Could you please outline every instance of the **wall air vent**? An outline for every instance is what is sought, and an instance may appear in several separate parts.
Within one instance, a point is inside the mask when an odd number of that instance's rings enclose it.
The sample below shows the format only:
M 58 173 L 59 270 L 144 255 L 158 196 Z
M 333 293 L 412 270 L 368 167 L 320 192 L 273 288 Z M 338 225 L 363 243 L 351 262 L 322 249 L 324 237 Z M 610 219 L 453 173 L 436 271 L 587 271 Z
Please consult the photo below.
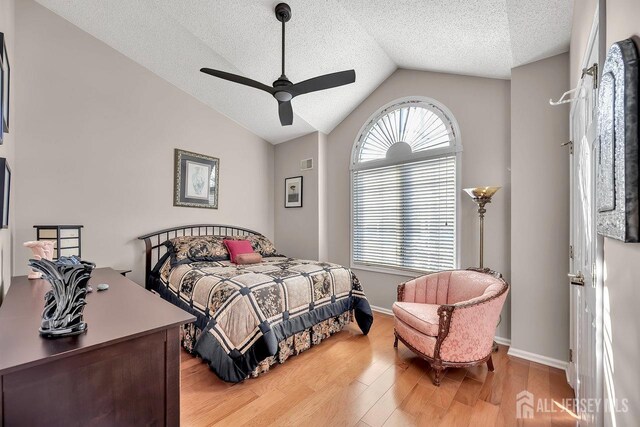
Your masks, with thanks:
M 314 159 L 310 158 L 301 161 L 300 166 L 301 170 L 309 170 L 313 169 L 313 160 Z

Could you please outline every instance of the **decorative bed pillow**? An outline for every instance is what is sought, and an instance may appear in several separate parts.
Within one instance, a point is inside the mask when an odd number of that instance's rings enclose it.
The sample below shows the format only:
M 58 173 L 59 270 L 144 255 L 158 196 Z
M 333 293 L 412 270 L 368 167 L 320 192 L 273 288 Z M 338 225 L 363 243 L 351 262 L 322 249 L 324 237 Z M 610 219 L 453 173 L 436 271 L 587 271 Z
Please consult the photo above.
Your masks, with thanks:
M 251 242 L 248 240 L 244 240 L 226 239 L 223 241 L 230 255 L 231 262 L 236 264 L 236 257 L 241 254 L 249 254 L 254 253 L 254 249 Z
M 259 253 L 264 257 L 279 256 L 274 245 L 269 239 L 264 236 L 260 235 L 246 235 L 242 236 L 234 236 L 233 239 L 236 240 L 246 240 L 250 241 L 254 250 Z
M 261 262 L 262 261 L 262 257 L 259 253 L 253 252 L 252 253 L 248 253 L 240 254 L 236 255 L 235 259 L 235 263 L 239 265 L 256 264 Z
M 171 267 L 181 264 L 202 261 L 220 261 L 229 259 L 229 254 L 224 243 L 225 236 L 181 236 L 170 240 L 165 243 L 171 253 Z

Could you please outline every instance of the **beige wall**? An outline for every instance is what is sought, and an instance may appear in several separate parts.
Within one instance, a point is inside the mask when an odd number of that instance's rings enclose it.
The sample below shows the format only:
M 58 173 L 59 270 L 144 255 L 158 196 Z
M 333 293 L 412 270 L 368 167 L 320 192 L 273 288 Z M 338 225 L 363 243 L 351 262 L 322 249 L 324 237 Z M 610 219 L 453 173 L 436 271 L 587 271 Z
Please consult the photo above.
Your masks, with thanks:
M 636 425 L 640 419 L 640 384 L 637 380 L 638 375 L 634 374 L 640 352 L 640 319 L 638 315 L 638 305 L 640 301 L 640 243 L 623 243 L 614 239 L 604 238 L 604 287 L 605 357 L 605 398 L 628 399 L 630 403 L 630 412 L 605 414 L 605 424 L 622 426 L 627 425 Z M 632 37 L 640 49 L 640 0 L 607 0 L 606 5 L 606 50 L 615 42 Z
M 320 134 L 316 132 L 275 146 L 274 176 L 275 196 L 275 238 L 274 242 L 278 251 L 288 256 L 305 259 L 319 259 L 319 238 L 320 202 L 318 189 L 319 183 L 319 166 Z M 285 208 L 285 177 L 303 176 L 303 206 L 299 208 Z M 312 158 L 314 163 L 313 169 L 301 171 L 300 164 L 301 160 Z
M 362 125 L 382 106 L 396 99 L 408 96 L 423 96 L 432 98 L 442 103 L 451 110 L 461 128 L 461 141 L 463 145 L 461 188 L 482 185 L 498 185 L 503 187 L 489 206 L 486 220 L 485 265 L 503 273 L 510 279 L 510 182 L 509 169 L 510 97 L 510 81 L 406 70 L 398 70 L 384 82 L 338 126 L 328 136 L 327 159 L 327 176 L 328 248 L 329 260 L 346 265 L 350 264 L 350 179 L 349 166 L 352 147 Z M 478 221 L 476 204 L 459 190 L 461 224 L 461 267 L 476 266 L 478 262 Z M 359 270 L 355 270 L 372 305 L 390 309 L 396 297 L 396 286 L 409 277 Z M 498 336 L 509 337 L 509 309 L 506 305 L 498 332 Z
M 9 229 L 0 229 L 0 304 L 8 289 L 13 271 L 12 265 L 13 255 L 12 245 L 15 234 L 15 203 L 16 199 L 15 176 L 16 171 L 14 157 L 16 141 L 16 122 L 20 120 L 19 116 L 15 112 L 15 89 L 16 85 L 15 56 L 15 0 L 0 0 L 0 32 L 4 33 L 11 72 L 10 87 L 10 118 L 9 129 L 10 133 L 4 134 L 3 143 L 0 147 L 0 157 L 6 158 L 12 172 L 13 181 L 11 191 Z
M 616 399 L 628 399 L 630 411 L 626 413 L 617 413 L 613 411 L 605 414 L 605 426 L 619 426 L 636 425 L 640 419 L 640 386 L 636 369 L 640 350 L 640 321 L 638 315 L 638 305 L 640 301 L 640 244 L 624 243 L 613 239 L 605 238 L 604 245 L 604 290 L 603 307 L 604 329 L 604 397 L 612 401 Z
M 327 198 L 328 166 L 327 161 L 328 139 L 327 134 L 318 133 L 318 160 L 317 164 L 318 170 L 318 240 L 318 259 L 322 261 L 327 261 L 329 257 L 328 252 L 328 237 L 329 233 L 328 224 L 328 212 L 329 206 Z
M 564 361 L 568 360 L 569 336 L 569 288 L 566 277 L 569 266 L 569 150 L 559 145 L 569 139 L 569 106 L 550 106 L 548 100 L 565 91 L 569 83 L 569 54 L 562 54 L 512 69 L 511 92 L 511 233 L 512 321 L 511 326 L 512 348 Z
M 23 165 L 15 174 L 16 212 L 15 271 L 24 275 L 29 254 L 20 244 L 34 237 L 33 224 L 83 223 L 83 257 L 103 266 L 134 269 L 133 280 L 143 283 L 143 245 L 135 236 L 169 226 L 194 223 L 227 223 L 245 226 L 273 237 L 273 146 L 196 100 L 91 36 L 31 0 L 22 0 L 16 4 L 16 92 L 15 113 L 19 142 L 16 146 L 16 162 Z M 174 147 L 220 157 L 219 210 L 173 207 L 172 199 Z

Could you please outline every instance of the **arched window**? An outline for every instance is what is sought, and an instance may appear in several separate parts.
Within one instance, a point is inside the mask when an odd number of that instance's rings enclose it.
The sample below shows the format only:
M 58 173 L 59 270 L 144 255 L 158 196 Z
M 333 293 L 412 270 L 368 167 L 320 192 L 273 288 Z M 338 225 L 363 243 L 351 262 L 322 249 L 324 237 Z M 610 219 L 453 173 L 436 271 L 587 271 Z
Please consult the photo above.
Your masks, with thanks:
M 354 268 L 431 271 L 456 268 L 457 264 L 457 208 L 459 155 L 462 149 L 458 127 L 451 113 L 442 105 L 431 99 L 413 97 L 395 101 L 376 112 L 362 128 L 353 146 L 351 168 L 352 195 L 351 262 Z

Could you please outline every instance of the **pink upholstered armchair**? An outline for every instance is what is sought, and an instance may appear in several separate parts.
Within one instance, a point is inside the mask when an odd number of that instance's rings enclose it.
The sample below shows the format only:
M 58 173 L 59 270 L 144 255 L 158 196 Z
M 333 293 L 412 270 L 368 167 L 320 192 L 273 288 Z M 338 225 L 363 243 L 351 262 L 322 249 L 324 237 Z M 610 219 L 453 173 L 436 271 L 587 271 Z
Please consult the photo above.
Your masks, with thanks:
M 482 364 L 486 362 L 490 371 L 494 370 L 491 355 L 496 325 L 509 288 L 508 284 L 499 273 L 488 270 L 467 269 L 438 272 L 423 276 L 399 285 L 397 302 L 393 304 L 395 341 L 394 348 L 401 341 L 414 352 L 429 362 L 435 372 L 433 383 L 439 386 L 442 373 L 447 367 L 464 367 Z

